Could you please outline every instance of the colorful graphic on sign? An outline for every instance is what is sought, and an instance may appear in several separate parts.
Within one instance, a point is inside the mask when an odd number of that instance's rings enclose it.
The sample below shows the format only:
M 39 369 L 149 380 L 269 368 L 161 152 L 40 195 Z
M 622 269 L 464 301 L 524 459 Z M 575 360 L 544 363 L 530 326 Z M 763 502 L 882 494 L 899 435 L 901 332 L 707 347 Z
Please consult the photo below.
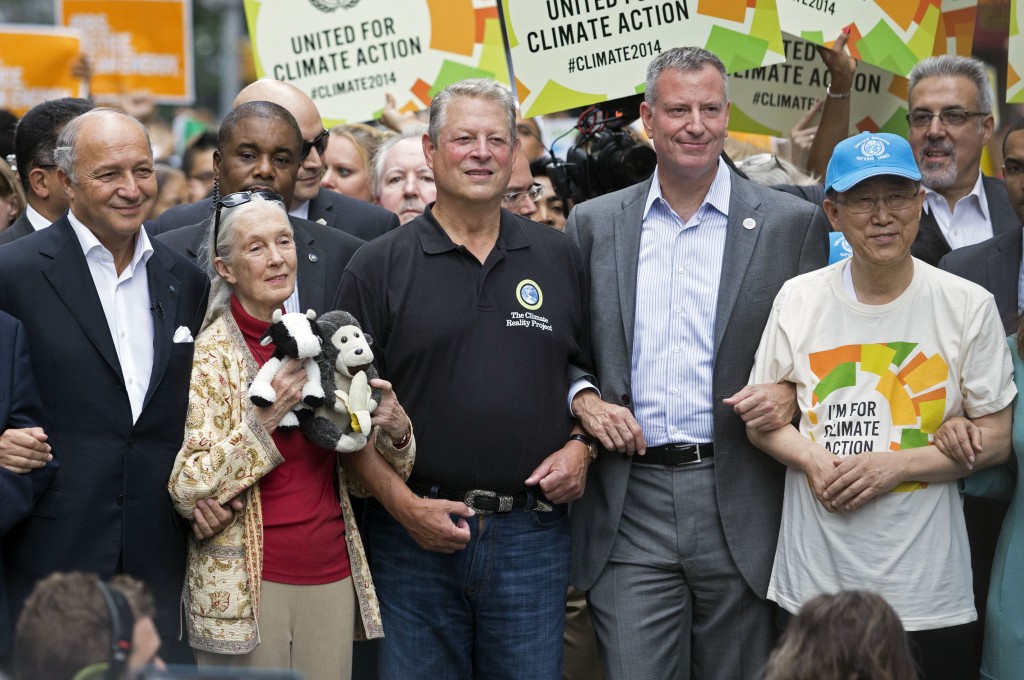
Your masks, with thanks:
M 582 106 L 643 92 L 647 64 L 661 52 L 681 45 L 701 45 L 721 57 L 729 72 L 740 71 L 785 60 L 775 0 L 517 0 L 503 3 L 508 40 L 518 93 L 526 117 Z
M 394 95 L 402 112 L 426 109 L 434 93 L 446 85 L 465 78 L 485 77 L 508 83 L 509 79 L 497 8 L 494 0 L 391 0 L 387 2 L 304 0 L 244 0 L 257 76 L 287 81 L 307 92 L 317 104 L 326 125 L 378 118 L 388 92 Z

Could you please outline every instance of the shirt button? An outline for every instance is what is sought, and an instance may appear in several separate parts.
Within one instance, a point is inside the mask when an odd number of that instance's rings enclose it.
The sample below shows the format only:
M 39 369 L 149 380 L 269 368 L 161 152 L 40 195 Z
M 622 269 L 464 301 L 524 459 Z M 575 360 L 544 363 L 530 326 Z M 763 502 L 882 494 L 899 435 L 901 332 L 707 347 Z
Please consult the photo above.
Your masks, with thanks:
M 123 331 L 120 332 L 120 337 L 124 338 L 125 336 L 126 338 L 126 331 L 121 330 Z
M 677 306 L 674 310 L 676 314 L 682 315 L 683 310 L 681 306 Z
M 134 379 L 129 377 L 127 381 L 129 385 L 133 385 L 134 383 Z
M 671 388 L 669 391 L 671 395 L 677 395 L 679 394 L 679 390 L 676 388 Z
M 677 346 L 678 347 L 673 347 L 673 352 L 675 353 L 679 353 L 681 352 L 681 348 Z
M 679 267 L 677 270 L 677 272 L 681 274 L 685 273 L 685 271 L 684 267 Z

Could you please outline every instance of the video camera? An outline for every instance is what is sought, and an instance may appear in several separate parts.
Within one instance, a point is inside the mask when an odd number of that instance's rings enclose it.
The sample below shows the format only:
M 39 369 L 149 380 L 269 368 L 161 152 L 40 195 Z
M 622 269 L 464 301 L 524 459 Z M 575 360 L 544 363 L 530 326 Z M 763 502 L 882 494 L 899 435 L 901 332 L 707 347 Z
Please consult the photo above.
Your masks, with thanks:
M 590 106 L 581 113 L 575 127 L 578 133 L 576 144 L 567 152 L 565 160 L 549 159 L 545 169 L 555 191 L 562 199 L 570 199 L 576 203 L 636 184 L 650 177 L 657 163 L 655 151 L 651 147 L 636 141 L 626 127 L 639 118 L 639 109 L 643 98 L 642 94 Z

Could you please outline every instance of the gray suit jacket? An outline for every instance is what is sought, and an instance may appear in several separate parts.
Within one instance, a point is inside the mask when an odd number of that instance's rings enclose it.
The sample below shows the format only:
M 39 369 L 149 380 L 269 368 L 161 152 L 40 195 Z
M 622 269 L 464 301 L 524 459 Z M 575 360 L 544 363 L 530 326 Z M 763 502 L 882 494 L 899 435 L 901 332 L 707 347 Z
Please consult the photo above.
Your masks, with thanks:
M 19 217 L 6 229 L 0 233 L 0 245 L 6 244 L 24 236 L 34 233 L 34 229 L 31 224 L 25 211 L 23 211 Z
M 1006 192 L 1005 185 L 1002 180 L 988 177 L 983 175 L 982 179 L 994 237 L 1017 229 L 1020 223 Z M 935 265 L 952 250 L 942 233 L 934 217 L 930 212 L 922 210 L 918 234 L 912 247 L 913 256 L 930 264 Z
M 1017 228 L 1005 232 L 983 242 L 952 251 L 941 259 L 938 267 L 982 286 L 994 296 L 1001 319 L 1008 334 L 1015 332 L 1019 321 L 1018 308 L 1018 280 L 1022 257 L 1022 227 L 1018 224 Z
M 715 323 L 715 366 L 712 386 L 717 507 L 733 559 L 750 587 L 763 598 L 767 590 L 780 524 L 784 468 L 748 443 L 743 421 L 721 402 L 747 384 L 754 357 L 775 296 L 786 279 L 825 265 L 828 225 L 820 207 L 733 175 L 726 242 Z M 599 385 L 605 401 L 631 407 L 631 375 L 637 270 L 643 209 L 651 185 L 650 181 L 577 205 L 570 216 L 565 231 L 578 241 L 590 272 L 593 356 Z M 606 564 L 626 499 L 631 460 L 618 453 L 602 451 L 590 469 L 585 495 L 573 507 L 573 583 L 581 590 L 589 590 Z M 754 218 L 757 227 L 748 230 L 742 226 L 745 219 Z

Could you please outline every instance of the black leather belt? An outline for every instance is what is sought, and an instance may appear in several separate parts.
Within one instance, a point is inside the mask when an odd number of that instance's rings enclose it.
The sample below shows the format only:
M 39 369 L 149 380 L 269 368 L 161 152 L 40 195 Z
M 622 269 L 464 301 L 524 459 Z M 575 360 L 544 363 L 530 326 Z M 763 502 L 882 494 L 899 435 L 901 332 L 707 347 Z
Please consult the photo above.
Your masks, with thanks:
M 713 443 L 702 443 L 700 444 L 671 444 L 648 448 L 643 456 L 633 454 L 632 459 L 634 463 L 652 465 L 675 466 L 684 466 L 699 463 L 703 460 L 713 457 L 714 453 Z
M 490 491 L 477 489 L 466 491 L 456 491 L 432 484 L 410 480 L 407 486 L 419 496 L 462 502 L 479 514 L 506 513 L 514 510 L 548 512 L 552 511 L 553 505 L 537 491 L 529 490 L 515 494 L 505 495 Z

